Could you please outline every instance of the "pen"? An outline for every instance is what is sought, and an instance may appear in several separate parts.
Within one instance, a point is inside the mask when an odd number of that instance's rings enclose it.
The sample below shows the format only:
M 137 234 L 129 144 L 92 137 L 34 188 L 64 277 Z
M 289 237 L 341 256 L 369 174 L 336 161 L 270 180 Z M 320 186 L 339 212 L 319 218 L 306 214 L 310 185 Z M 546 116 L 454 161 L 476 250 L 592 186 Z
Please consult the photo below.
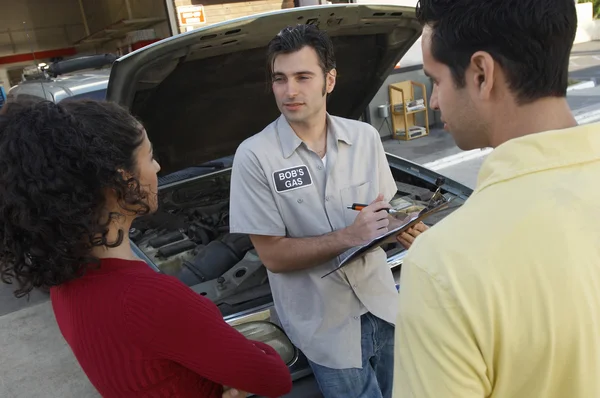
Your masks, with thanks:
M 360 211 L 364 208 L 368 206 L 367 204 L 355 203 L 353 203 L 352 206 L 348 206 L 347 208 L 353 210 Z M 389 213 L 396 213 L 396 210 L 392 209 L 384 209 Z

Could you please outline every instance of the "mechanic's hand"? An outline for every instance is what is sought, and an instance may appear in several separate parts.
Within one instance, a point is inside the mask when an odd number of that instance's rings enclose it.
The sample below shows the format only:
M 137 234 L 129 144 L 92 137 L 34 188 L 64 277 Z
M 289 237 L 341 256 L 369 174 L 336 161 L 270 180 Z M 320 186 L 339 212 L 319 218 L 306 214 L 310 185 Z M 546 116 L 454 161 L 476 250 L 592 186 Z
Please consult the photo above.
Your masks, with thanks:
M 403 245 L 408 250 L 412 245 L 417 237 L 422 233 L 426 231 L 429 227 L 424 224 L 423 222 L 419 222 L 419 223 L 410 228 L 401 234 L 400 233 L 397 237 L 398 242 Z
M 248 395 L 248 393 L 232 388 L 225 386 L 224 387 L 224 391 L 222 395 L 222 398 L 246 398 Z
M 383 194 L 379 194 L 377 198 L 366 207 L 362 209 L 351 226 L 346 228 L 347 236 L 351 245 L 354 246 L 365 244 L 379 236 L 388 232 L 389 219 L 388 218 L 389 214 L 385 209 L 391 208 L 391 205 L 383 200 L 384 198 Z

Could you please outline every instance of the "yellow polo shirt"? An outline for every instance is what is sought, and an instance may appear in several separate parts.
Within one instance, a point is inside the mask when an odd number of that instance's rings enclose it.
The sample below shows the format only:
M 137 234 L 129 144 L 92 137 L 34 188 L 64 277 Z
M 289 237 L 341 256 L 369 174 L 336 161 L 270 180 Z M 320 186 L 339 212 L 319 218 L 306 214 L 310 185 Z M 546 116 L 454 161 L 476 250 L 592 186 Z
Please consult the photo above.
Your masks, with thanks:
M 485 161 L 480 171 L 476 189 L 465 205 L 419 237 L 409 251 L 402 270 L 396 331 L 394 384 L 393 398 L 464 398 L 479 397 L 528 398 L 600 398 L 600 123 L 535 134 L 512 140 L 496 148 Z

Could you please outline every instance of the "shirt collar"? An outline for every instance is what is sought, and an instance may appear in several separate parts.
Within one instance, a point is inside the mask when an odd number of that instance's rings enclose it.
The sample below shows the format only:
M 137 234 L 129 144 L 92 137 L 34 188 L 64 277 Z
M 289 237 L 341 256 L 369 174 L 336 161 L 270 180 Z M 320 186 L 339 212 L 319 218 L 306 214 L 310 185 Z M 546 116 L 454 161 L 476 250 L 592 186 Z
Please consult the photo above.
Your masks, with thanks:
M 487 157 L 479 171 L 475 193 L 480 191 L 491 185 L 524 175 L 546 170 L 600 160 L 600 122 L 581 126 L 532 134 L 510 140 L 499 146 Z
M 303 142 L 296 134 L 283 114 L 276 120 L 276 127 L 281 145 L 283 155 L 285 158 L 289 158 Z M 344 129 L 340 127 L 336 120 L 327 113 L 326 115 L 328 134 L 332 134 L 336 139 L 336 141 L 342 141 L 349 145 L 353 145 L 347 133 Z

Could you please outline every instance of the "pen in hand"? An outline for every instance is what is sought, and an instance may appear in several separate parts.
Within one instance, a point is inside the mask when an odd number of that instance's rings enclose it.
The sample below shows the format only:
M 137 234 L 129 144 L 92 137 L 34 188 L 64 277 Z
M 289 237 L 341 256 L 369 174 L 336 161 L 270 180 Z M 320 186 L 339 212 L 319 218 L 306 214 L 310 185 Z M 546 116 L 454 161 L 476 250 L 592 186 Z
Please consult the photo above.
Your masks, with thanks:
M 353 210 L 360 211 L 364 208 L 368 206 L 367 204 L 358 203 L 354 203 L 346 208 Z M 396 213 L 396 210 L 392 209 L 383 209 L 385 210 L 389 213 Z

